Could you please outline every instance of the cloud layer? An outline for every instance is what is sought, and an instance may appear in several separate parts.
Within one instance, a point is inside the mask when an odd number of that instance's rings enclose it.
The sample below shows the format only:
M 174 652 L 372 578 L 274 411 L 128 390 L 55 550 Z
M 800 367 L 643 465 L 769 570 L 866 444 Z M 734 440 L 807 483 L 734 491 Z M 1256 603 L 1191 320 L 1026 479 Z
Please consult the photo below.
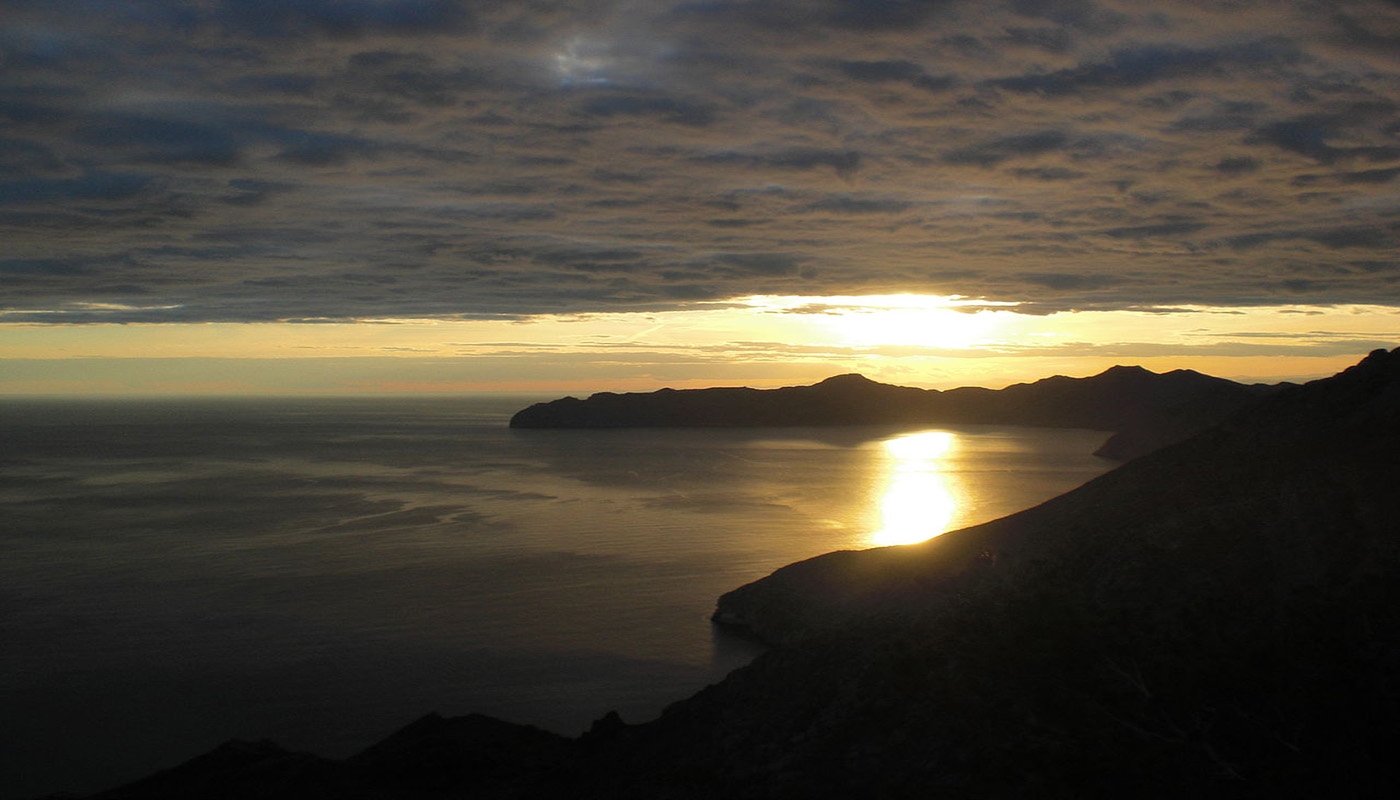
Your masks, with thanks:
M 0 10 L 0 300 L 7 321 L 249 321 L 390 318 L 491 318 L 606 310 L 662 310 L 756 294 L 816 296 L 914 292 L 1025 302 L 1027 310 L 1162 308 L 1177 305 L 1400 303 L 1400 6 L 1392 2 L 1017 0 L 797 0 L 713 2 L 374 0 L 127 2 L 15 0 Z

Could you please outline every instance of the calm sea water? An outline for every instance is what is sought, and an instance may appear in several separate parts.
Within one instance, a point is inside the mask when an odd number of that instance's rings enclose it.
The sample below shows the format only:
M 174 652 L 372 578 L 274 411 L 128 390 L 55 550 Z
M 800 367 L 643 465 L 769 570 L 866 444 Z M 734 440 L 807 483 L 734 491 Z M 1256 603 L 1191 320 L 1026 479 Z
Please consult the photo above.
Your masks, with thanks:
M 1005 427 L 706 430 L 516 431 L 505 426 L 510 413 L 539 397 L 0 402 L 0 771 L 0 798 L 103 788 L 196 755 L 230 738 L 263 738 L 326 755 L 346 756 L 426 712 L 483 712 L 572 734 L 613 708 L 639 722 L 752 658 L 753 646 L 716 633 L 706 620 L 718 595 L 793 561 L 833 550 L 911 541 L 1020 510 L 1078 485 L 1112 466 L 1090 454 L 1106 433 Z

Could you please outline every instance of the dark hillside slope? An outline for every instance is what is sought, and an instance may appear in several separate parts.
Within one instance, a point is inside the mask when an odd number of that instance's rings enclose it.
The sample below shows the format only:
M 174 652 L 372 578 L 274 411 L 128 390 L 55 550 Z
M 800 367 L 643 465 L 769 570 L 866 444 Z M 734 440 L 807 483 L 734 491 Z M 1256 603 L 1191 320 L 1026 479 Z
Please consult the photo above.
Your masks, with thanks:
M 1377 351 L 1339 376 L 1288 389 L 1248 407 L 1210 430 L 1106 474 L 1080 488 L 1027 511 L 912 546 L 838 552 L 799 562 L 721 598 L 716 616 L 729 623 L 748 625 L 766 639 L 781 641 L 799 638 L 806 627 L 829 627 L 850 612 L 898 605 L 881 600 L 900 587 L 887 581 L 909 578 L 924 587 L 933 578 L 996 565 L 1004 578 L 1072 550 L 1095 551 L 1085 568 L 1120 568 L 1125 562 L 1111 555 L 1124 548 L 1140 561 L 1146 549 L 1160 545 L 1170 554 L 1194 540 L 1257 549 L 1289 531 L 1305 536 L 1310 549 L 1332 550 L 1326 531 L 1375 531 L 1379 543 L 1391 539 L 1381 533 L 1400 532 L 1400 520 L 1380 513 L 1396 500 L 1386 488 L 1400 464 L 1400 352 Z M 1203 532 L 1222 527 L 1259 527 L 1272 522 L 1274 531 L 1249 540 L 1236 536 L 1217 541 Z M 1290 548 L 1271 557 L 1285 557 L 1299 552 Z M 790 609 L 779 598 L 794 599 Z M 809 592 L 808 581 L 821 588 Z
M 1377 352 L 1337 377 L 1278 393 L 1204 434 L 1137 460 L 1041 507 L 916 546 L 831 554 L 794 565 L 721 598 L 717 616 L 785 645 L 713 690 L 675 708 L 655 726 L 652 744 L 717 728 L 707 758 L 734 763 L 725 770 L 793 796 L 826 792 L 856 796 L 909 796 L 942 788 L 951 796 L 1087 796 L 1200 793 L 1240 796 L 1370 796 L 1390 788 L 1400 704 L 1400 391 L 1399 351 Z

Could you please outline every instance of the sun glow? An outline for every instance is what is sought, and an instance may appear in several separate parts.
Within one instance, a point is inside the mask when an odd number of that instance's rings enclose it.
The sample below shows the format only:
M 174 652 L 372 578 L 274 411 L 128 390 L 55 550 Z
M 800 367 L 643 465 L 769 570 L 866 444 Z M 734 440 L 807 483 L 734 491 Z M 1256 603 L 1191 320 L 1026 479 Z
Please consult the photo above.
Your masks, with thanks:
M 956 448 L 956 435 L 946 431 L 928 431 L 891 438 L 882 443 L 886 465 L 886 479 L 878 503 L 882 527 L 871 535 L 870 543 L 875 546 L 912 544 L 924 541 L 946 531 L 957 510 L 958 502 L 944 468 L 946 459 Z
M 1016 304 L 1007 302 L 990 302 L 957 296 L 899 294 L 893 295 L 811 297 L 775 296 L 758 296 L 745 298 L 744 302 L 769 313 L 812 315 L 819 329 L 835 343 L 850 346 L 902 345 L 944 348 L 966 348 L 993 337 L 1002 326 L 1002 321 Z
M 576 38 L 567 43 L 563 51 L 554 56 L 556 69 L 563 84 L 567 86 L 578 85 L 603 85 L 611 82 L 602 74 L 608 63 L 600 54 L 603 48 L 593 43 Z
M 615 311 L 484 319 L 370 318 L 308 322 L 202 323 L 121 321 L 130 310 L 156 316 L 159 307 L 77 302 L 35 313 L 46 320 L 74 313 L 83 325 L 20 320 L 27 311 L 0 311 L 0 394 L 63 394 L 539 391 L 564 394 L 738 385 L 767 388 L 815 383 L 832 375 L 855 372 L 885 383 L 943 389 L 965 386 L 999 387 L 1054 375 L 1087 376 L 1119 364 L 1137 364 L 1157 372 L 1186 368 L 1245 382 L 1304 381 L 1333 374 L 1372 349 L 1400 343 L 1400 310 L 1376 306 L 1219 308 L 1183 307 L 1172 312 L 1092 311 L 1045 314 L 1018 313 L 1019 304 L 940 296 L 763 296 L 690 304 L 667 311 Z

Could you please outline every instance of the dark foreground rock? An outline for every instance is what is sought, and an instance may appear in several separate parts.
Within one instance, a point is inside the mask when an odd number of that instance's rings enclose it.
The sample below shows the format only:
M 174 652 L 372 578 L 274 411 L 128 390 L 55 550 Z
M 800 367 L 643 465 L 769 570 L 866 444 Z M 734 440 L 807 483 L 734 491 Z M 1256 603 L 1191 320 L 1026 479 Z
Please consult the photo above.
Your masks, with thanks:
M 1277 392 L 1203 433 L 1139 459 L 1035 509 L 913 546 L 835 553 L 792 565 L 722 598 L 716 615 L 777 645 L 750 665 L 640 726 L 609 718 L 578 740 L 536 735 L 497 721 L 460 723 L 476 735 L 443 734 L 458 721 L 435 720 L 344 763 L 255 746 L 251 752 L 215 754 L 103 797 L 465 797 L 780 798 L 1391 797 L 1395 784 L 1393 757 L 1400 715 L 1400 360 L 1400 350 L 1376 352 L 1340 376 Z M 206 795 L 211 775 L 228 791 Z
M 1394 778 L 1389 762 L 1400 717 L 1400 440 L 1400 356 L 1377 351 L 1341 376 L 1281 392 L 1188 441 L 1148 455 L 1035 509 L 909 547 L 832 554 L 796 564 L 721 598 L 716 616 L 783 645 L 755 669 L 764 685 L 781 685 L 805 670 L 843 675 L 826 688 L 833 699 L 813 702 L 805 735 L 835 749 L 806 759 L 801 779 L 840 781 L 845 771 L 824 766 L 836 757 L 865 760 L 853 773 L 895 774 L 899 792 L 940 786 L 953 796 L 1090 796 L 1201 793 L 1231 796 L 1380 795 Z M 742 696 L 715 702 L 744 706 Z
M 173 800 L 180 798 L 207 800 L 333 800 L 388 800 L 392 798 L 460 797 L 464 791 L 482 797 L 515 797 L 528 788 L 536 790 L 571 756 L 577 745 L 573 740 L 529 726 L 518 725 L 481 715 L 447 718 L 430 713 L 355 756 L 342 761 L 288 751 L 271 742 L 232 741 L 179 766 L 95 796 L 104 800 Z
M 1199 393 L 1173 405 L 1164 404 L 1136 415 L 1124 424 L 1096 451 L 1094 455 L 1121 461 L 1129 460 L 1183 440 L 1225 420 L 1265 396 L 1286 388 L 1292 388 L 1294 384 L 1285 383 L 1272 385 L 1257 384 L 1245 386 L 1239 384 L 1203 385 Z
M 1006 424 L 1130 431 L 1102 452 L 1109 457 L 1128 458 L 1182 438 L 1216 422 L 1273 389 L 1263 385 L 1245 385 L 1183 369 L 1159 375 L 1140 367 L 1119 366 L 1088 378 L 1054 377 L 997 390 L 969 387 L 940 391 L 882 384 L 854 374 L 833 377 L 814 385 L 765 390 L 745 388 L 665 389 L 649 393 L 597 393 L 585 399 L 569 398 L 534 405 L 515 414 L 510 423 L 513 428 L 563 428 L 820 426 L 887 424 Z

